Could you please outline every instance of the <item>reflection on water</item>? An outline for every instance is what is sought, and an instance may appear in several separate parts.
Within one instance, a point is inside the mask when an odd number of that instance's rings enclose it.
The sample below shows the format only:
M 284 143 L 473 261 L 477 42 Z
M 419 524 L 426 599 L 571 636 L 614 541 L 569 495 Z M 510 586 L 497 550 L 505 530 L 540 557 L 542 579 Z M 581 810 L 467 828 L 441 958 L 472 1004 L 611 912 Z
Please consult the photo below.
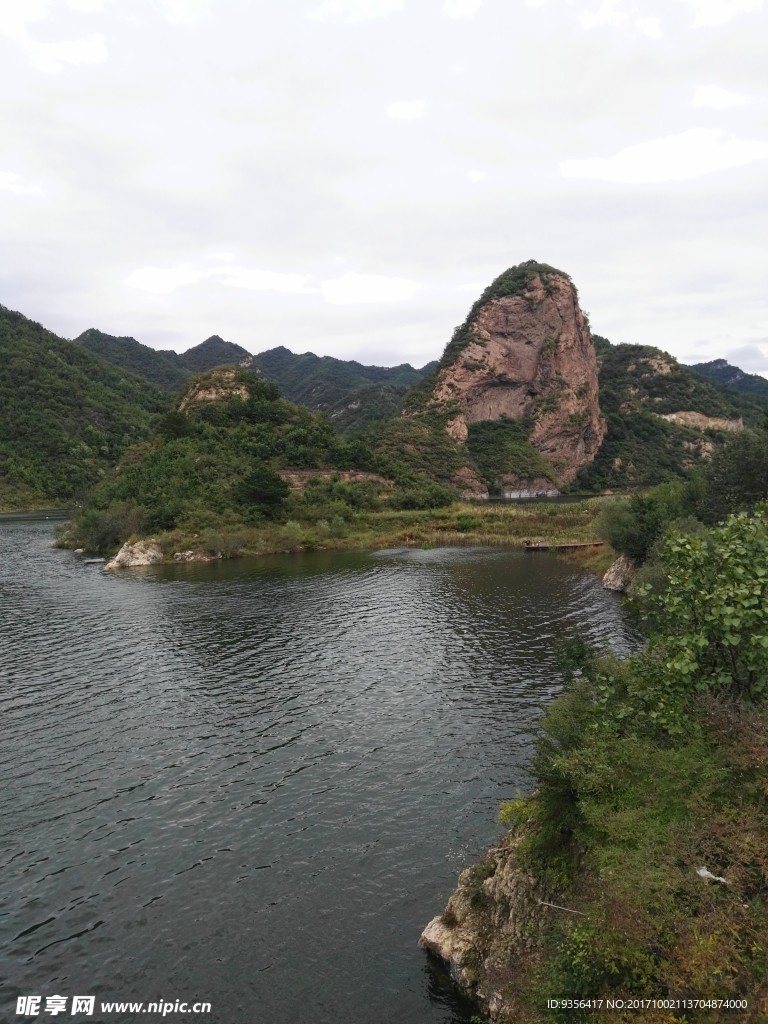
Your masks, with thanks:
M 419 1024 L 468 1020 L 468 1010 L 415 946 L 421 928 L 443 905 L 458 871 L 495 840 L 497 804 L 526 784 L 524 768 L 536 719 L 557 688 L 552 653 L 554 639 L 576 626 L 620 651 L 632 646 L 634 635 L 615 597 L 552 556 L 479 549 L 314 554 L 234 563 L 153 568 L 112 576 L 50 547 L 50 523 L 0 523 L 0 648 L 2 903 L 0 934 L 8 1007 L 22 994 L 93 994 L 102 999 L 205 999 L 214 1004 L 210 1024 L 355 1022 Z

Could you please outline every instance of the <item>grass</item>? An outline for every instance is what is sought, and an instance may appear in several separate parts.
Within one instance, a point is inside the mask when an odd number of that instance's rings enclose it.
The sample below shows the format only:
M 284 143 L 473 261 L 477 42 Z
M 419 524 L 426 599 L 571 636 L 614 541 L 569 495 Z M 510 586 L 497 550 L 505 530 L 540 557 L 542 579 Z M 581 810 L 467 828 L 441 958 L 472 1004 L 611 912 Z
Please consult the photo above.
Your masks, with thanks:
M 768 710 L 706 698 L 699 699 L 692 715 L 691 736 L 673 747 L 644 738 L 624 738 L 584 747 L 570 763 L 579 780 L 583 866 L 566 898 L 569 906 L 587 915 L 575 921 L 555 920 L 551 930 L 547 957 L 532 988 L 532 1003 L 540 1002 L 543 994 L 587 997 L 614 995 L 664 999 L 748 999 L 750 1009 L 738 1015 L 741 1022 L 760 1021 L 759 1000 L 768 994 L 768 915 L 764 901 L 768 892 L 768 849 L 763 841 L 768 832 Z M 722 1009 L 703 1007 L 685 1014 L 655 1013 L 643 1020 L 717 1022 L 729 1016 Z M 589 1021 L 624 1021 L 635 1017 L 606 1011 L 589 1013 Z M 701 866 L 726 879 L 726 884 L 702 878 L 696 872 Z M 579 1015 L 554 1015 L 542 1019 L 577 1021 Z
M 362 511 L 315 522 L 294 521 L 249 526 L 225 518 L 187 524 L 169 532 L 157 534 L 156 538 L 169 558 L 177 551 L 190 549 L 228 558 L 284 552 L 328 550 L 378 549 L 403 546 L 428 547 L 486 545 L 521 546 L 524 540 L 545 540 L 551 544 L 595 540 L 595 522 L 601 504 L 597 500 L 564 504 L 544 503 L 507 504 L 457 503 L 445 508 L 429 510 L 392 510 Z M 65 530 L 59 543 L 69 546 Z

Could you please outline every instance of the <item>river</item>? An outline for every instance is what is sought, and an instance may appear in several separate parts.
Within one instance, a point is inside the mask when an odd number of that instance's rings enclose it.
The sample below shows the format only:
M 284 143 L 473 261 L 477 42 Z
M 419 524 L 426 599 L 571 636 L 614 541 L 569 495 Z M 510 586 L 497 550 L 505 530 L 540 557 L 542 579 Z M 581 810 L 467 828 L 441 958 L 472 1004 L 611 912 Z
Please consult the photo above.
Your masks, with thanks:
M 615 596 L 556 556 L 491 549 L 448 549 L 294 555 L 215 564 L 154 567 L 114 575 L 52 546 L 52 522 L 0 519 L 0 1019 L 16 1020 L 18 996 L 67 996 L 66 1014 L 38 1019 L 135 1021 L 135 1012 L 99 1014 L 100 1001 L 209 1001 L 210 1014 L 168 1014 L 164 1020 L 235 1024 L 456 1024 L 472 1014 L 416 945 L 422 926 L 442 909 L 459 873 L 499 837 L 498 804 L 526 787 L 532 728 L 559 686 L 553 666 L 553 642 L 575 627 L 618 652 L 629 650 L 639 637 Z M 70 1016 L 73 995 L 95 995 L 95 1015 Z

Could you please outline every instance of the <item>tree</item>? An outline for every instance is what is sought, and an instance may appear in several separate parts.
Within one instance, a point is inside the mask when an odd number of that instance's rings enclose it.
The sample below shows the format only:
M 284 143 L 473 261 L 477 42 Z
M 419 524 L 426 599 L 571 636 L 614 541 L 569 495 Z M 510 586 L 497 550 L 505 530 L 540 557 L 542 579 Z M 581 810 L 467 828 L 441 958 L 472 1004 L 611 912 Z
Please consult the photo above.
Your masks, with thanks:
M 661 560 L 670 581 L 662 593 L 645 593 L 649 616 L 654 629 L 650 648 L 661 652 L 662 681 L 677 691 L 711 690 L 756 700 L 768 694 L 768 506 L 762 506 L 754 517 L 742 512 L 727 519 L 721 526 L 699 535 L 671 535 L 662 547 Z
M 240 480 L 234 491 L 235 500 L 249 510 L 251 515 L 257 518 L 261 517 L 274 520 L 279 519 L 290 491 L 289 484 L 277 473 L 265 465 L 257 465 Z
M 757 503 L 768 499 L 768 429 L 761 429 L 753 431 L 744 431 L 733 435 L 725 445 L 715 450 L 705 473 L 706 491 L 699 504 L 699 514 L 704 521 L 711 524 L 724 519 L 728 514 L 742 510 L 753 511 Z

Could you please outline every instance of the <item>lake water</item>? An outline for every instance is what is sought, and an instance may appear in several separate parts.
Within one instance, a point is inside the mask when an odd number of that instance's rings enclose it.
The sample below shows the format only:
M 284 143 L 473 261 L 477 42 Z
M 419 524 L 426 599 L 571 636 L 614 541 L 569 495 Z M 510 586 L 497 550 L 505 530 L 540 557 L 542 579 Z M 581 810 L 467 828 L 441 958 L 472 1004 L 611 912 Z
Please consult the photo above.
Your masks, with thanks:
M 617 598 L 555 556 L 490 549 L 409 550 L 373 553 L 321 553 L 210 565 L 151 568 L 111 575 L 52 545 L 52 522 L 3 520 L 0 531 L 0 1020 L 14 1020 L 18 995 L 68 996 L 66 1015 L 38 1019 L 127 1021 L 162 1018 L 128 1013 L 99 1016 L 98 1000 L 211 1002 L 211 1014 L 164 1017 L 219 1024 L 456 1024 L 472 1014 L 416 944 L 423 925 L 441 911 L 459 873 L 498 838 L 497 805 L 525 787 L 532 728 L 558 687 L 552 644 L 573 627 L 621 652 L 638 642 Z M 96 1015 L 70 1017 L 72 995 L 96 995 Z

